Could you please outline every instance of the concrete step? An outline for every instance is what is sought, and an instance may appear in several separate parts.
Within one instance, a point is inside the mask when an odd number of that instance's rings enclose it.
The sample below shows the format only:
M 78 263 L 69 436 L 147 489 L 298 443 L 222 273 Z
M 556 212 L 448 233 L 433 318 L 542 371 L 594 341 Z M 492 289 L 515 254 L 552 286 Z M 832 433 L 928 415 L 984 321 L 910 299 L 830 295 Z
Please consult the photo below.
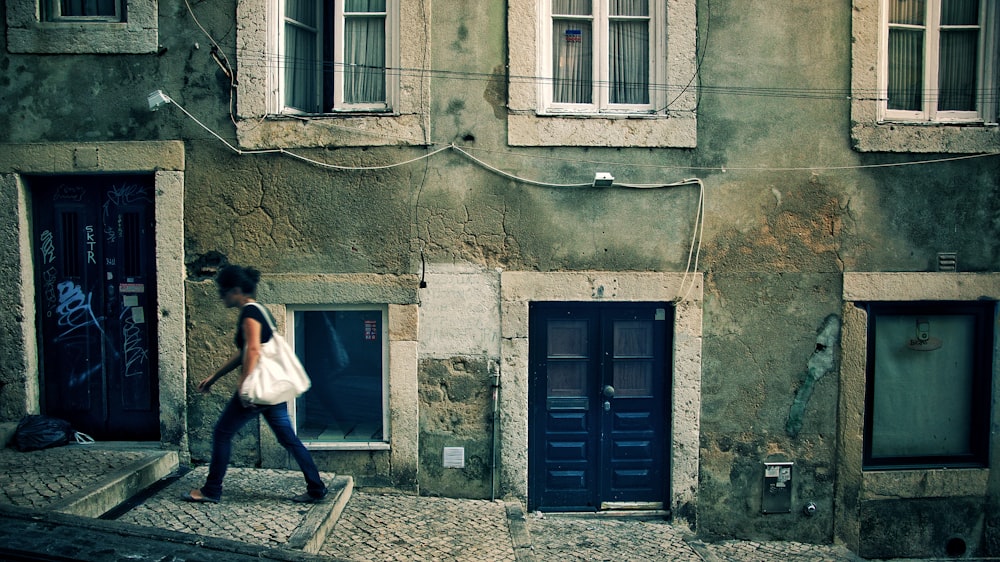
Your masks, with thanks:
M 319 552 L 326 538 L 336 524 L 349 500 L 354 488 L 354 481 L 352 476 L 337 475 L 328 485 L 329 491 L 327 499 L 314 505 L 298 528 L 288 540 L 287 547 L 308 553 L 315 554 Z
M 69 514 L 95 518 L 100 516 L 176 470 L 179 464 L 179 458 L 176 451 L 160 450 L 149 450 L 141 459 L 104 476 L 95 484 L 87 487 L 50 505 L 50 510 Z

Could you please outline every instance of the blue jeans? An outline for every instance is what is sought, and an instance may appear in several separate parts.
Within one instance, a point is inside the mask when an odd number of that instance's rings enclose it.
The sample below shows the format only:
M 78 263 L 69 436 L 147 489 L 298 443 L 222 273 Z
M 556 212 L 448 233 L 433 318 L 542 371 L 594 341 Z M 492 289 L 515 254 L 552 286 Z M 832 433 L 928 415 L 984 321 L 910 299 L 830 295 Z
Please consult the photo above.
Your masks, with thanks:
M 223 480 L 231 457 L 233 436 L 249 421 L 262 414 L 276 436 L 279 442 L 295 459 L 303 473 L 307 484 L 307 493 L 311 496 L 319 498 L 325 494 L 326 487 L 310 454 L 294 432 L 288 413 L 286 404 L 245 407 L 238 396 L 234 394 L 222 413 L 214 429 L 211 461 L 206 482 L 201 491 L 204 496 L 214 499 L 221 499 Z

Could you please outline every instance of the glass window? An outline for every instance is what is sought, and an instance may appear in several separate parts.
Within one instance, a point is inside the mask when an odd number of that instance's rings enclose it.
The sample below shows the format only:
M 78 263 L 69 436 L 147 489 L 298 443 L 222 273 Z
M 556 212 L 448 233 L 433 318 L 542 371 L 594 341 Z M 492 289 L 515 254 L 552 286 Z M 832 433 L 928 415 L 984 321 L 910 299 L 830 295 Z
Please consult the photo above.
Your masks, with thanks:
M 295 423 L 299 437 L 305 442 L 383 443 L 387 441 L 385 428 L 387 364 L 386 354 L 385 311 L 378 309 L 293 310 L 291 327 L 295 349 L 312 381 L 312 388 L 295 402 Z
M 983 466 L 986 461 L 991 395 L 994 304 L 956 303 L 934 303 L 894 304 L 881 303 L 869 305 L 869 345 L 865 448 L 865 468 L 890 468 L 904 466 Z
M 103 21 L 118 22 L 122 21 L 121 0 L 47 0 L 43 5 L 43 12 L 47 21 L 69 20 L 74 21 Z
M 885 118 L 892 119 L 927 121 L 983 121 L 995 115 L 994 85 L 987 83 L 994 74 L 989 70 L 995 62 L 994 33 L 995 22 L 990 21 L 988 3 L 977 0 L 886 0 L 886 38 L 885 53 L 886 85 Z
M 280 41 L 282 67 L 281 81 L 283 113 L 329 113 L 339 111 L 385 111 L 391 107 L 389 92 L 395 77 L 386 72 L 392 55 L 394 7 L 397 0 L 284 0 L 284 23 L 279 32 L 284 35 Z
M 650 92 L 651 74 L 650 60 L 655 47 L 651 42 L 653 24 L 648 0 L 551 0 L 550 9 L 549 45 L 551 58 L 549 98 L 551 109 L 570 111 L 648 111 L 652 109 Z

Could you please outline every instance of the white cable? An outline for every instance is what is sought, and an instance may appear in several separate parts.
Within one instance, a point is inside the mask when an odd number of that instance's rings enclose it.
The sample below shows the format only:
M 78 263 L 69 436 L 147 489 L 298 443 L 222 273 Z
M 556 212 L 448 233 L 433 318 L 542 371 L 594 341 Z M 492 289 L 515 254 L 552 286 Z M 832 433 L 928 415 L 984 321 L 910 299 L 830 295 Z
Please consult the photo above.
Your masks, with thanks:
M 163 94 L 166 101 L 176 106 L 187 116 L 238 155 L 279 153 L 310 164 L 325 168 L 349 171 L 380 170 L 406 165 L 427 158 L 449 149 L 457 152 L 483 168 L 508 179 L 522 183 L 544 187 L 569 188 L 579 188 L 592 187 L 593 183 L 559 184 L 539 181 L 520 177 L 495 167 L 473 156 L 461 148 L 452 144 L 447 145 L 409 160 L 386 165 L 362 167 L 330 164 L 305 157 L 282 148 L 244 151 L 234 146 L 198 119 L 170 97 Z M 689 178 L 674 183 L 656 184 L 641 184 L 617 183 L 613 186 L 634 189 L 648 189 L 669 188 L 695 184 L 699 186 L 699 194 L 693 229 L 692 240 L 684 273 L 681 280 L 675 302 L 687 300 L 693 287 L 697 284 L 697 279 L 693 277 L 683 297 L 679 297 L 688 277 L 692 272 L 692 256 L 693 258 L 693 272 L 697 271 L 704 225 L 705 192 L 704 183 L 700 178 Z
M 699 187 L 699 195 L 694 224 L 694 229 L 691 247 L 689 251 L 688 262 L 678 290 L 678 298 L 691 268 L 691 258 L 692 250 L 694 253 L 694 265 L 693 269 L 694 275 L 688 288 L 683 297 L 677 300 L 685 302 L 688 298 L 692 289 L 697 283 L 697 271 L 700 254 L 705 217 L 705 190 L 703 181 L 697 178 L 693 178 L 685 182 L 696 182 Z M 697 250 L 695 250 L 695 236 L 697 236 Z
M 282 148 L 275 149 L 243 150 L 234 146 L 194 116 L 173 99 L 164 94 L 165 98 L 201 127 L 223 143 L 227 147 L 238 155 L 262 154 L 279 153 L 320 167 L 348 171 L 359 171 L 388 169 L 401 166 L 427 158 L 452 147 L 451 145 L 445 146 L 436 150 L 405 161 L 386 165 L 361 167 L 355 166 L 344 166 L 326 163 L 303 156 Z
M 461 148 L 454 145 L 449 145 L 449 147 L 486 169 L 508 179 L 532 185 L 546 187 L 571 188 L 588 187 L 592 187 L 592 182 L 572 184 L 559 184 L 543 182 L 520 177 L 495 167 L 473 156 Z

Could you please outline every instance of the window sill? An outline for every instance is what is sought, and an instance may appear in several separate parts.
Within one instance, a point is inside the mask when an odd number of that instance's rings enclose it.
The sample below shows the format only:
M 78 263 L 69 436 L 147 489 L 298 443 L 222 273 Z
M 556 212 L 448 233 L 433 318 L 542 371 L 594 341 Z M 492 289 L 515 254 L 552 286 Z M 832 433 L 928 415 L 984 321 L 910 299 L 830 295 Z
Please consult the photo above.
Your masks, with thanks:
M 911 499 L 962 496 L 985 496 L 987 492 L 987 484 L 989 477 L 989 468 L 940 468 L 938 469 L 910 469 L 867 471 L 863 472 L 863 499 L 869 500 L 890 498 L 895 499 Z
M 851 133 L 854 149 L 860 152 L 935 153 L 956 153 L 967 154 L 988 153 L 1000 151 L 1000 128 L 997 124 L 889 121 L 856 121 L 852 122 Z
M 70 21 L 40 22 L 37 13 L 38 0 L 7 0 L 7 50 L 13 53 L 48 54 L 143 54 L 156 52 L 158 47 L 157 14 L 157 0 L 127 0 L 128 22 L 84 21 Z
M 390 444 L 385 442 L 334 442 L 312 441 L 303 441 L 303 443 L 308 450 L 315 451 L 333 450 L 336 451 L 355 450 L 364 451 L 377 451 L 382 450 L 387 451 L 391 449 Z

